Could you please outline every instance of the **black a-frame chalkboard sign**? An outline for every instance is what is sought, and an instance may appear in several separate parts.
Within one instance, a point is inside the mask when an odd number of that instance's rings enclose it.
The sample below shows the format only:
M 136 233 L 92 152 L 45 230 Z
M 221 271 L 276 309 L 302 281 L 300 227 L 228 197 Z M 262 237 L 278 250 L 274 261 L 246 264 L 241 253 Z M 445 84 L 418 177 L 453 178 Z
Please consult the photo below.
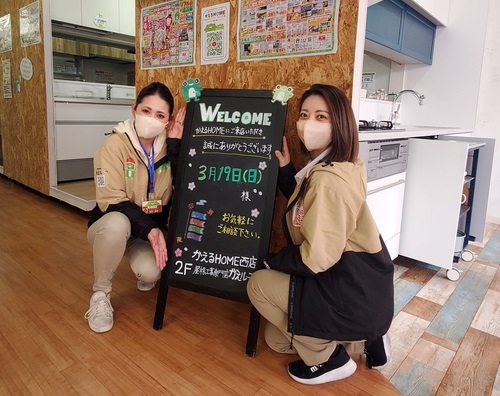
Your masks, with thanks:
M 171 286 L 241 302 L 249 302 L 246 291 L 246 283 L 253 272 L 260 267 L 268 251 L 277 183 L 278 162 L 273 152 L 281 147 L 286 117 L 286 101 L 276 100 L 276 90 L 237 90 L 203 89 L 199 98 L 187 104 L 186 116 L 167 241 L 169 259 L 161 278 L 154 322 L 154 329 L 162 329 L 168 290 Z M 260 316 L 252 306 L 246 351 L 249 356 L 254 356 Z

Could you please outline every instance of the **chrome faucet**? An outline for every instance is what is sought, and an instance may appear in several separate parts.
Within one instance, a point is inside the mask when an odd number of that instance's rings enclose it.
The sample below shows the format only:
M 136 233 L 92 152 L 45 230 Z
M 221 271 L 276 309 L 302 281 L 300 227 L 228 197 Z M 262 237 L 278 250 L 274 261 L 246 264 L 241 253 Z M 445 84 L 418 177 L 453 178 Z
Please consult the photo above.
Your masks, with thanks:
M 396 124 L 398 112 L 399 112 L 399 105 L 397 110 L 394 109 L 397 99 L 404 95 L 405 94 L 410 93 L 414 95 L 418 100 L 419 101 L 419 105 L 422 106 L 423 105 L 423 101 L 425 98 L 425 96 L 418 93 L 417 91 L 413 90 L 403 90 L 396 94 L 394 98 L 391 111 L 391 123 Z

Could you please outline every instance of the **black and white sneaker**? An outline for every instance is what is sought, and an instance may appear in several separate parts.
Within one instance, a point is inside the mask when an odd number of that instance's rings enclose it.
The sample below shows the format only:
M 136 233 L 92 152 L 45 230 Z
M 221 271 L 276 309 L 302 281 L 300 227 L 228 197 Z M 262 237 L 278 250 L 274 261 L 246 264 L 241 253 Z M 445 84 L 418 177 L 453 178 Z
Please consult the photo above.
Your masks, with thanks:
M 391 362 L 391 347 L 390 338 L 388 332 L 385 335 L 376 339 L 372 341 L 366 341 L 365 346 L 366 362 L 368 367 L 375 369 L 380 370 L 388 366 Z
M 355 362 L 350 357 L 342 345 L 338 345 L 328 361 L 318 365 L 307 366 L 302 359 L 288 364 L 288 372 L 291 377 L 298 382 L 309 385 L 320 384 L 332 381 L 343 379 L 351 375 L 355 372 L 357 367 Z

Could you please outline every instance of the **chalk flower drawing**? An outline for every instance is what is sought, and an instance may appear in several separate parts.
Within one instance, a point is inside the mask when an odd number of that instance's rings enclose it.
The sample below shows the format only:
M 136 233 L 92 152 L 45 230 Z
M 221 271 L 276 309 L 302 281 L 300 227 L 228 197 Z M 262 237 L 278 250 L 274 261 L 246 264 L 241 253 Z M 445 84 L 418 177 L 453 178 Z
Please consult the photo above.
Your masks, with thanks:
M 196 186 L 194 182 L 190 182 L 188 185 L 188 190 L 189 188 L 192 192 L 196 187 Z
M 251 212 L 251 216 L 257 218 L 260 214 L 259 210 L 255 208 L 255 210 L 254 208 Z
M 263 161 L 259 163 L 259 169 L 264 170 L 268 167 L 267 166 L 266 162 Z
M 182 255 L 182 250 L 179 248 L 178 247 L 175 251 L 175 256 L 177 257 L 181 257 Z
M 192 158 L 193 157 L 196 155 L 196 149 L 192 148 L 189 150 L 189 154 Z

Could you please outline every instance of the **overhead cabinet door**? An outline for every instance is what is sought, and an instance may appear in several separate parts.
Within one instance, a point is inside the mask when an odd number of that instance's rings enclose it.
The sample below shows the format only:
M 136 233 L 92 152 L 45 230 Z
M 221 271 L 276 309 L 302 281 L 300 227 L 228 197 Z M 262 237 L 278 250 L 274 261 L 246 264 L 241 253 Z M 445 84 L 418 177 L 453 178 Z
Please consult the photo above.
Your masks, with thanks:
M 369 9 L 366 28 L 366 38 L 384 45 L 397 51 L 401 51 L 401 37 L 403 25 L 404 6 L 398 2 L 394 2 L 390 0 L 386 0 L 371 6 Z

